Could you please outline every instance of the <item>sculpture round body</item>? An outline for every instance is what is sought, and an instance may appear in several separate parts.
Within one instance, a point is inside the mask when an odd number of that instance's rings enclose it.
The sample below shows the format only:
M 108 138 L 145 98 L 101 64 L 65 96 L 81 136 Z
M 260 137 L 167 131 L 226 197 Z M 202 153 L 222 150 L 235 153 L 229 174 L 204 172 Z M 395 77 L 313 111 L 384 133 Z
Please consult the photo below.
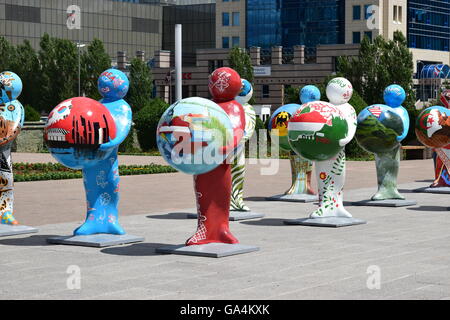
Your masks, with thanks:
M 233 143 L 233 127 L 232 122 L 226 112 L 217 104 L 207 99 L 196 97 L 192 97 L 181 100 L 170 106 L 162 116 L 159 122 L 157 130 L 157 143 L 159 150 L 167 162 L 173 167 L 183 172 L 194 175 L 198 175 L 211 171 L 221 164 L 226 158 L 231 150 L 230 146 L 236 147 Z
M 230 119 L 233 130 L 233 137 L 231 141 L 227 145 L 228 153 L 236 149 L 245 135 L 246 118 L 244 109 L 242 105 L 235 100 L 220 102 L 216 103 L 223 109 Z
M 288 126 L 288 136 L 289 144 L 295 152 L 304 158 L 313 161 L 323 161 L 331 159 L 335 156 L 342 150 L 342 146 L 340 146 L 339 141 L 347 137 L 348 131 L 347 119 L 337 107 L 329 103 L 320 101 L 315 101 L 303 105 L 289 121 Z
M 418 140 L 425 145 L 431 148 L 441 148 L 450 144 L 450 110 L 440 106 L 432 106 L 422 111 L 417 118 L 415 130 Z
M 360 112 L 357 119 L 357 125 L 356 138 L 359 145 L 367 151 L 374 153 L 382 153 L 390 151 L 400 144 L 397 137 L 403 134 L 404 130 L 403 118 L 395 112 L 394 108 L 381 104 L 375 104 L 367 107 Z
M 116 125 L 108 109 L 101 103 L 92 99 L 83 97 L 77 97 L 64 101 L 54 108 L 49 115 L 44 132 L 44 138 L 49 148 L 50 153 L 61 163 L 70 168 L 79 169 L 83 168 L 91 163 L 93 164 L 102 159 L 107 157 L 109 153 L 99 150 L 100 145 L 108 142 L 116 137 Z
M 240 93 L 242 86 L 242 82 L 240 77 L 238 73 L 234 70 L 230 68 L 226 67 L 222 67 L 217 69 L 210 75 L 208 84 L 209 90 L 215 102 L 222 102 L 227 101 L 234 100 L 236 96 Z
M 285 151 L 290 151 L 292 150 L 288 140 L 288 122 L 294 115 L 301 106 L 298 104 L 288 104 L 280 107 L 273 113 L 271 117 L 269 122 L 268 129 L 272 138 L 272 141 L 277 141 L 273 137 L 278 136 L 278 143 L 280 148 Z

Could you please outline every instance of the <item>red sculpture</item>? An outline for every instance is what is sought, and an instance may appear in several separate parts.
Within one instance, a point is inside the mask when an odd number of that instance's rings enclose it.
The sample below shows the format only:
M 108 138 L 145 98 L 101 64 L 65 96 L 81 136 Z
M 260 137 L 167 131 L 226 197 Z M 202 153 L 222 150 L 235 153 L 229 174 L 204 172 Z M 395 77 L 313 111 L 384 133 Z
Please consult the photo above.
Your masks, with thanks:
M 229 229 L 229 211 L 231 195 L 231 170 L 230 161 L 225 161 L 215 169 L 209 172 L 199 175 L 194 176 L 194 185 L 196 196 L 198 216 L 198 222 L 197 231 L 192 237 L 187 240 L 186 245 L 198 245 L 210 243 L 225 243 L 234 244 L 239 242 L 232 234 Z M 241 78 L 237 72 L 230 68 L 223 67 L 215 70 L 210 76 L 209 81 L 209 90 L 213 98 L 214 102 L 218 103 L 229 116 L 233 125 L 234 138 L 232 142 L 230 142 L 229 147 L 235 149 L 238 145 L 244 134 L 245 122 L 245 113 L 241 104 L 234 100 L 240 91 L 242 86 Z

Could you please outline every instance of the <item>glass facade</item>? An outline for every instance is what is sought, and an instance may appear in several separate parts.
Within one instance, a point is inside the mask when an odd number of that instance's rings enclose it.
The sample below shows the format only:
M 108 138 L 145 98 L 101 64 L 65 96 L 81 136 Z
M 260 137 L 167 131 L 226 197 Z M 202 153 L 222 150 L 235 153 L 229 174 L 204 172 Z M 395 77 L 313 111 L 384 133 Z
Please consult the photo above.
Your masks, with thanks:
M 186 65 L 195 65 L 195 55 L 196 49 L 215 48 L 215 25 L 216 21 L 215 10 L 215 4 L 201 4 L 199 5 L 173 6 L 167 6 L 163 7 L 163 23 L 162 46 L 162 50 L 170 50 L 173 55 L 175 47 L 175 37 L 174 32 L 175 28 L 175 24 L 182 24 L 183 42 L 183 63 Z
M 450 20 L 450 0 L 437 1 L 429 0 L 410 0 L 408 3 L 408 41 L 409 47 L 414 48 L 427 49 L 445 51 L 449 51 L 450 45 L 450 28 L 449 24 Z
M 246 26 L 247 40 L 246 46 L 258 46 L 264 48 L 275 46 L 291 47 L 295 45 L 304 45 L 308 48 L 316 47 L 319 44 L 335 44 L 344 43 L 345 37 L 344 31 L 345 15 L 345 0 L 247 0 L 246 16 L 247 22 Z
M 0 0 L 0 36 L 3 36 L 14 45 L 22 44 L 24 40 L 29 40 L 33 48 L 39 50 L 41 37 L 46 33 L 53 37 L 68 39 L 72 41 L 88 44 L 95 38 L 102 40 L 106 50 L 114 60 L 117 56 L 117 51 L 125 51 L 130 58 L 134 56 L 137 51 L 145 51 L 147 59 L 153 55 L 155 51 L 161 49 L 162 6 L 152 5 L 141 5 L 122 1 L 88 0 L 59 1 L 49 0 L 29 0 L 25 1 L 9 0 Z M 67 25 L 68 21 L 67 9 L 70 4 L 78 5 L 81 9 L 80 24 L 80 29 L 69 29 Z

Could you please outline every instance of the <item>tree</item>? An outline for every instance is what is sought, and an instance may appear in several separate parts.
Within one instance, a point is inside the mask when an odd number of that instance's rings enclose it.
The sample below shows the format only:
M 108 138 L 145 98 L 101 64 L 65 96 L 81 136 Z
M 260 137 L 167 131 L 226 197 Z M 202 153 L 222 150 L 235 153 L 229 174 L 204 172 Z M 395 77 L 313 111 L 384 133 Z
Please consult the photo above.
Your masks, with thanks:
M 254 76 L 253 71 L 253 67 L 251 63 L 251 59 L 249 54 L 247 53 L 245 49 L 237 47 L 233 47 L 230 52 L 228 57 L 230 68 L 234 69 L 239 74 L 241 78 L 245 79 L 253 85 Z M 256 103 L 253 96 L 249 103 L 252 104 Z
M 145 106 L 148 105 L 152 102 L 151 96 L 153 86 L 152 81 L 152 75 L 150 70 L 146 63 L 138 58 L 134 58 L 131 62 L 130 73 L 130 88 L 126 99 L 131 106 L 134 113 L 140 110 Z
M 39 84 L 41 71 L 40 64 L 37 53 L 32 47 L 29 41 L 25 40 L 22 44 L 18 45 L 16 51 L 16 57 L 14 61 L 12 61 L 12 71 L 18 74 L 23 83 L 23 89 L 19 99 L 23 105 L 28 105 L 32 106 L 38 110 L 42 107 L 39 97 L 40 93 L 40 88 Z
M 368 104 L 383 103 L 383 93 L 385 88 L 391 84 L 398 84 L 405 89 L 407 96 L 404 106 L 408 109 L 413 109 L 416 101 L 415 94 L 413 90 L 413 61 L 412 54 L 408 48 L 406 39 L 400 31 L 395 31 L 392 40 L 385 40 L 381 35 L 376 37 L 372 42 L 366 37 L 362 40 L 360 50 L 357 58 L 339 57 L 338 62 L 338 69 L 345 77 L 351 81 L 356 91 L 360 93 L 362 97 Z
M 102 41 L 98 39 L 94 39 L 87 48 L 87 52 L 82 55 L 82 70 L 81 74 L 82 84 L 82 90 L 86 96 L 95 100 L 101 99 L 101 95 L 98 93 L 97 82 L 99 77 L 101 73 L 111 67 L 111 59 L 105 50 L 104 46 Z
M 377 36 L 372 43 L 365 36 L 362 42 L 358 58 L 340 57 L 338 61 L 338 70 L 344 74 L 353 84 L 356 90 L 361 93 L 362 97 L 369 105 L 384 102 L 383 95 L 384 89 L 391 84 L 398 84 L 404 88 L 407 95 L 406 99 L 403 105 L 408 111 L 410 119 L 410 126 L 408 134 L 404 141 L 405 145 L 415 138 L 415 122 L 418 112 L 415 108 L 416 97 L 413 88 L 413 57 L 407 46 L 407 42 L 405 36 L 399 31 L 395 31 L 392 40 L 386 40 L 381 36 Z
M 78 52 L 75 44 L 69 40 L 64 39 L 52 38 L 48 34 L 44 34 L 40 43 L 41 48 L 39 52 L 39 59 L 41 63 L 42 70 L 41 83 L 40 81 L 43 102 L 45 110 L 50 111 L 63 100 L 73 97 L 78 96 Z
M 250 55 L 245 51 L 247 50 L 237 47 L 233 47 L 230 52 L 229 57 L 229 62 L 230 68 L 234 69 L 241 77 L 241 78 L 245 79 L 251 83 L 253 83 L 254 77 L 253 72 L 253 68 L 251 64 L 251 60 Z
M 15 47 L 10 44 L 7 39 L 6 39 L 2 36 L 0 36 L 0 72 L 6 71 L 10 71 L 14 72 L 12 67 L 14 62 L 16 58 L 16 51 Z
M 286 87 L 284 91 L 284 102 L 285 104 L 289 104 L 293 103 L 300 104 L 300 99 L 299 95 L 301 88 L 299 87 Z

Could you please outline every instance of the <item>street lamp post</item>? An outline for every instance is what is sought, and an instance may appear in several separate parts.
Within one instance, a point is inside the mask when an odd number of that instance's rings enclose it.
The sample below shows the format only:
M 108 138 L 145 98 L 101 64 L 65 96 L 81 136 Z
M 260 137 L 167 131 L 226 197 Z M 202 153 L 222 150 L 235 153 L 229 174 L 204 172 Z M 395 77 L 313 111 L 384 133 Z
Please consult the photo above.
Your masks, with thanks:
M 86 45 L 79 42 L 77 42 L 78 54 L 78 96 L 81 96 L 81 48 L 85 47 Z

